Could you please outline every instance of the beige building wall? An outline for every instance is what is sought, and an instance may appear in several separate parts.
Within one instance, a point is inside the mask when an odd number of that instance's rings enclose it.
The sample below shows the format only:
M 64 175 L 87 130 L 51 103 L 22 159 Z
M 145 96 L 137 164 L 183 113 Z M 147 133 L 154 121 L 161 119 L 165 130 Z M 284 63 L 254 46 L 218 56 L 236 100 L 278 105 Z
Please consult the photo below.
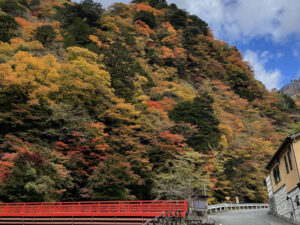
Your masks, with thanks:
M 285 164 L 284 160 L 284 156 L 286 156 L 288 161 L 287 153 L 289 149 L 289 143 L 281 153 L 279 157 L 279 164 L 278 162 L 274 162 L 274 163 L 271 167 L 270 173 L 272 184 L 273 189 L 273 193 L 275 192 L 281 187 L 285 184 L 287 193 L 291 191 L 297 186 L 298 180 L 297 169 L 295 160 L 293 154 L 291 154 L 291 158 L 293 170 L 290 170 L 290 166 L 289 169 L 289 173 L 287 173 Z M 280 176 L 280 182 L 276 184 L 274 178 L 273 173 L 273 169 L 274 169 L 277 164 L 279 166 Z M 297 162 L 297 164 L 300 163 L 300 149 L 297 153 L 299 156 L 297 155 L 296 157 L 299 162 Z M 300 144 L 300 140 L 296 143 Z M 297 148 L 300 148 L 300 145 L 299 146 L 297 145 Z
M 298 168 L 298 172 L 299 171 L 300 161 L 300 137 L 297 138 L 296 137 L 294 141 L 293 139 L 293 147 L 295 155 Z

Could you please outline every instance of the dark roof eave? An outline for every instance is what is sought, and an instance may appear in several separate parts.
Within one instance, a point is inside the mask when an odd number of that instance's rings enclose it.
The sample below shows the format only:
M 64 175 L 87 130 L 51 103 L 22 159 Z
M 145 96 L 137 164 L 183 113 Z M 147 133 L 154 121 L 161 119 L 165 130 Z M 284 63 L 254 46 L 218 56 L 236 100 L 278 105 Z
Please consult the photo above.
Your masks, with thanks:
M 279 156 L 281 152 L 284 148 L 290 141 L 291 140 L 289 136 L 285 138 L 285 139 L 278 149 L 269 162 L 266 167 L 266 169 L 268 169 L 269 170 L 271 166 L 274 162 Z
M 296 132 L 298 133 L 294 133 L 286 137 L 283 142 L 278 149 L 269 162 L 265 168 L 269 170 L 271 166 L 278 157 L 279 159 L 279 156 L 281 152 L 288 143 L 290 143 L 291 140 L 300 136 L 300 132 Z

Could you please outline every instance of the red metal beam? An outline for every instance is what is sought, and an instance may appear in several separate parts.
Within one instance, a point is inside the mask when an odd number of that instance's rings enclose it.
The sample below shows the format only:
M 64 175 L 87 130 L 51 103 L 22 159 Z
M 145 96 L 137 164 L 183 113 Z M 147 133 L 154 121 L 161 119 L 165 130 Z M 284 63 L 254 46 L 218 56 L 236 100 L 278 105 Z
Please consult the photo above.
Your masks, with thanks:
M 36 216 L 44 216 L 48 217 L 63 216 L 133 216 L 138 217 L 143 216 L 154 217 L 166 212 L 179 211 L 183 211 L 182 216 L 185 216 L 187 209 L 187 202 L 184 200 L 168 200 L 164 201 L 112 201 L 90 202 L 54 202 L 32 203 L 0 203 L 0 217 L 15 216 L 25 216 L 29 217 Z

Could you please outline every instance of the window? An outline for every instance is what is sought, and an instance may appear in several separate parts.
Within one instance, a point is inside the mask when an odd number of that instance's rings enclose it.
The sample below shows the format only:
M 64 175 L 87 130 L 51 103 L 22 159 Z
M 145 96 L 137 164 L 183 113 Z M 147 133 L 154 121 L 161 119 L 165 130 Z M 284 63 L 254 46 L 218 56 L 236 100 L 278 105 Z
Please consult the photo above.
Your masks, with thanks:
M 284 160 L 287 173 L 288 174 L 289 173 L 289 169 L 287 161 L 287 157 L 285 156 L 284 155 Z
M 300 203 L 299 196 L 297 195 L 294 201 L 297 205 L 298 206 L 300 206 Z
M 293 170 L 293 167 L 290 154 L 292 152 L 288 151 L 287 156 L 288 154 L 288 158 L 290 169 L 291 170 Z
M 280 174 L 278 165 L 277 164 L 273 170 L 273 175 L 275 183 L 276 184 L 278 184 L 280 181 Z

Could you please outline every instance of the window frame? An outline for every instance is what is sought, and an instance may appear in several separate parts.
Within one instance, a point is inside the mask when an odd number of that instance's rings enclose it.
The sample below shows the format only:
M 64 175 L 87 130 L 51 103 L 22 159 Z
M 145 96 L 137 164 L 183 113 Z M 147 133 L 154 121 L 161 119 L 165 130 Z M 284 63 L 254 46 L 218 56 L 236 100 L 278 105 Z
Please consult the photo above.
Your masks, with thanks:
M 273 168 L 273 179 L 274 177 L 275 184 L 277 184 L 281 181 L 280 172 L 278 164 Z
M 284 155 L 284 160 L 287 174 L 289 174 L 290 170 L 289 171 L 289 166 L 287 160 L 287 155 Z
M 293 166 L 291 158 L 291 153 L 290 155 L 291 151 L 289 150 L 287 154 L 288 158 L 289 165 L 290 167 L 290 171 L 294 170 L 293 169 Z

